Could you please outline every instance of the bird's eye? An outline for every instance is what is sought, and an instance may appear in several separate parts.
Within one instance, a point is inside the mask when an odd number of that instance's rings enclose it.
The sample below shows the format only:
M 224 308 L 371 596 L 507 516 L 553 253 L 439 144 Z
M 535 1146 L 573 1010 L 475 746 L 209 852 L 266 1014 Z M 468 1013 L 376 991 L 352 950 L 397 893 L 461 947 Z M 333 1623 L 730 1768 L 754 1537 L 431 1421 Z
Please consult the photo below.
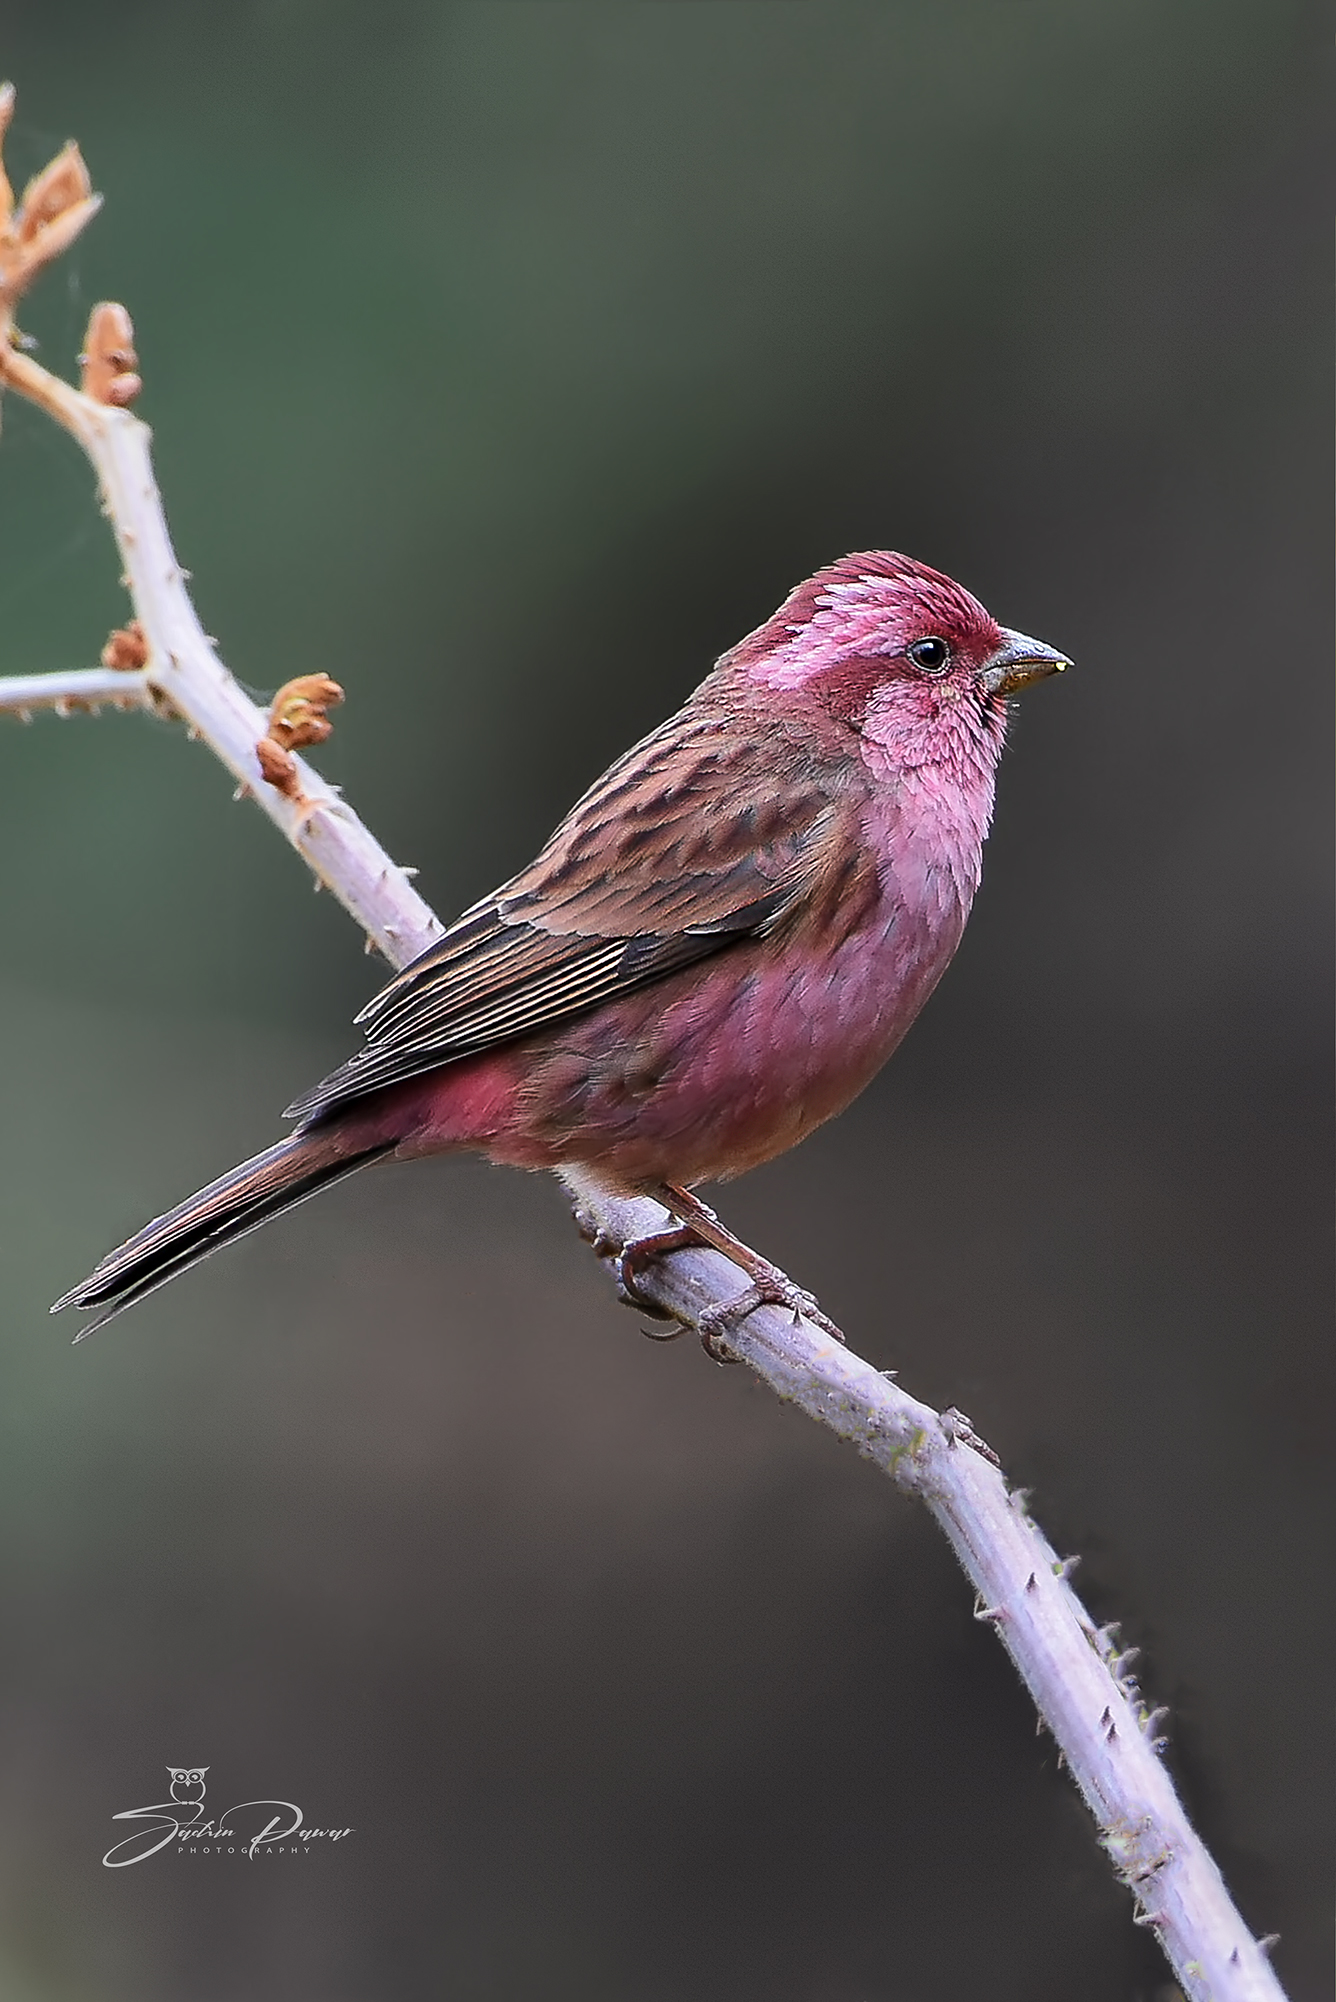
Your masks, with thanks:
M 922 671 L 935 675 L 944 672 L 950 661 L 950 650 L 946 642 L 939 637 L 926 637 L 908 648 L 908 658 Z

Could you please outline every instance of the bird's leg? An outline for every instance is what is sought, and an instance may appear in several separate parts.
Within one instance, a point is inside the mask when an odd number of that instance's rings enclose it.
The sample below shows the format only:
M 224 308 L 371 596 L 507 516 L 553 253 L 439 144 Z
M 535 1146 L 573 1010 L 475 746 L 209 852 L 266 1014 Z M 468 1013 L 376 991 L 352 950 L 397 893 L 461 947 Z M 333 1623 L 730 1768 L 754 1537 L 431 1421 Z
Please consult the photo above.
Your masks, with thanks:
M 645 1191 L 679 1218 L 691 1240 L 717 1249 L 746 1273 L 752 1283 L 733 1300 L 703 1313 L 698 1323 L 707 1352 L 719 1359 L 718 1343 L 732 1333 L 759 1306 L 771 1304 L 787 1307 L 796 1321 L 804 1317 L 843 1344 L 842 1332 L 820 1309 L 814 1297 L 730 1233 L 714 1212 L 688 1190 L 666 1182 Z M 662 1249 L 678 1248 L 666 1241 L 680 1234 L 663 1233 Z M 635 1247 L 657 1245 L 661 1239 L 645 1239 Z
M 612 1259 L 618 1295 L 623 1303 L 665 1322 L 676 1318 L 645 1296 L 637 1282 L 639 1274 L 661 1257 L 678 1250 L 703 1246 L 717 1249 L 746 1273 L 752 1283 L 733 1300 L 705 1312 L 698 1322 L 704 1349 L 716 1361 L 736 1361 L 721 1345 L 756 1308 L 769 1303 L 789 1308 L 796 1321 L 804 1316 L 843 1344 L 843 1334 L 819 1308 L 813 1296 L 731 1234 L 711 1209 L 683 1187 L 667 1183 L 646 1187 L 642 1192 L 661 1203 L 680 1220 L 677 1227 L 650 1233 L 622 1244 L 606 1234 L 577 1198 L 574 1214 L 578 1230 L 598 1256 Z M 673 1340 L 684 1330 L 679 1328 L 654 1340 Z

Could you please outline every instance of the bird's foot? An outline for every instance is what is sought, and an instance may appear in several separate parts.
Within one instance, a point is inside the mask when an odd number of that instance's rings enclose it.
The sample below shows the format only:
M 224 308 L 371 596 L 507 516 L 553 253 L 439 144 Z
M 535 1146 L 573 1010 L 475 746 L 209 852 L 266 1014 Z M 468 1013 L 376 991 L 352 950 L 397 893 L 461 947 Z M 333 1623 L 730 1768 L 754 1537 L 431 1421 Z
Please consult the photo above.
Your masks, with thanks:
M 594 1240 L 594 1249 L 602 1255 L 612 1255 L 617 1294 L 622 1303 L 663 1322 L 673 1322 L 676 1317 L 647 1297 L 638 1283 L 639 1274 L 669 1252 L 700 1246 L 701 1240 L 696 1232 L 688 1226 L 680 1226 L 628 1241 L 619 1247 L 605 1238 L 602 1252 L 598 1240 Z M 673 1340 L 685 1331 L 685 1324 L 678 1323 L 668 1335 L 651 1334 L 650 1339 Z
M 705 1352 L 718 1362 L 737 1362 L 727 1343 L 751 1314 L 766 1304 L 787 1308 L 796 1323 L 804 1318 L 842 1345 L 845 1339 L 839 1328 L 823 1313 L 812 1294 L 796 1285 L 784 1272 L 755 1253 L 722 1226 L 716 1214 L 690 1192 L 676 1185 L 664 1184 L 649 1191 L 679 1217 L 678 1225 L 619 1244 L 580 1203 L 575 1207 L 576 1226 L 597 1255 L 612 1262 L 618 1296 L 623 1303 L 666 1323 L 678 1318 L 646 1295 L 638 1280 L 648 1267 L 672 1252 L 701 1246 L 719 1250 L 745 1273 L 750 1282 L 733 1300 L 706 1308 L 695 1320 Z M 687 1324 L 679 1323 L 669 1333 L 649 1335 L 652 1340 L 676 1340 Z
M 720 1350 L 751 1314 L 763 1305 L 776 1305 L 790 1310 L 795 1326 L 802 1318 L 810 1321 L 843 1346 L 845 1339 L 841 1331 L 824 1313 L 811 1293 L 800 1287 L 778 1268 L 758 1260 L 749 1268 L 752 1283 L 731 1301 L 706 1309 L 699 1317 L 698 1324 L 706 1351 L 717 1360 L 737 1360 Z
M 698 1246 L 701 1241 L 694 1231 L 684 1226 L 649 1234 L 624 1243 L 606 1230 L 593 1211 L 577 1202 L 573 1209 L 573 1217 L 580 1236 L 593 1250 L 596 1256 L 611 1262 L 617 1295 L 621 1303 L 662 1322 L 674 1322 L 676 1317 L 648 1297 L 638 1285 L 638 1275 L 662 1255 L 675 1250 Z M 686 1323 L 677 1323 L 670 1332 L 662 1335 L 644 1331 L 651 1340 L 674 1341 L 686 1330 Z

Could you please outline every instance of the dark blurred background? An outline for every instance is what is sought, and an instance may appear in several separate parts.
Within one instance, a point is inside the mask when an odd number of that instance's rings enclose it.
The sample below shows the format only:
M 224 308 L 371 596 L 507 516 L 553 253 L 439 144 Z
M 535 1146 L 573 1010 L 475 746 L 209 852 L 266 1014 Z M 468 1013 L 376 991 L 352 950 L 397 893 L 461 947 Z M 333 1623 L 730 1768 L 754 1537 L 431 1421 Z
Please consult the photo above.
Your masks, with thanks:
M 1062 1548 L 1082 1551 L 1088 1601 L 1140 1645 L 1190 1806 L 1296 1999 L 1326 1993 L 1328 1604 L 1315 1531 L 1328 1497 L 1328 310 L 1327 18 L 1283 0 L 900 0 L 900 4 L 21 4 L 6 9 L 0 65 L 21 90 L 9 159 L 23 177 L 76 133 L 108 206 L 25 313 L 50 365 L 71 369 L 90 303 L 121 297 L 135 316 L 162 487 L 205 622 L 253 690 L 324 668 L 349 691 L 322 763 L 446 916 L 522 862 L 576 793 L 809 570 L 850 547 L 910 549 L 1079 663 L 1017 713 L 981 900 L 957 963 L 900 1056 L 851 1114 L 726 1196 L 725 1216 L 816 1290 L 859 1347 L 921 1395 L 969 1410 Z M 380 977 L 354 929 L 203 752 L 161 723 L 0 721 L 4 1309 L 0 1995 L 18 2002 L 393 2002 L 416 1996 L 749 2002 L 1164 2002 L 1167 1978 L 945 1546 L 923 1513 L 741 1372 L 641 1340 L 547 1184 L 461 1159 L 366 1175 L 192 1276 L 80 1350 L 45 1306 L 127 1230 L 278 1132 L 278 1108 L 353 1046 L 349 1018 Z M 0 450 L 0 673 L 89 664 L 125 608 L 85 462 L 45 420 L 9 400 Z M 356 1834 L 328 1853 L 263 1862 L 167 1855 L 118 1873 L 99 1860 L 178 1763 L 208 1764 L 211 1805 L 274 1794 Z

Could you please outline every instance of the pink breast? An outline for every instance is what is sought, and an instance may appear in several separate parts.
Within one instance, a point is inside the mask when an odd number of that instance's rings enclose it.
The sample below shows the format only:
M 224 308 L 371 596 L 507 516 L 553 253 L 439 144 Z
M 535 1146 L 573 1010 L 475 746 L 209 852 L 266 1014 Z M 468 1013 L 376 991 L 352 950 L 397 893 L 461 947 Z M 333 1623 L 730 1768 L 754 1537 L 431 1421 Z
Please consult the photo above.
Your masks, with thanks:
M 865 837 L 878 857 L 879 895 L 850 931 L 797 925 L 772 939 L 747 942 L 519 1045 L 452 1065 L 404 1088 L 400 1116 L 413 1129 L 404 1153 L 474 1146 L 498 1161 L 534 1169 L 581 1161 L 627 1189 L 662 1180 L 690 1183 L 729 1178 L 783 1151 L 851 1101 L 892 1053 L 946 967 L 958 943 L 977 878 L 982 834 L 955 801 L 918 789 L 883 797 L 870 808 Z

